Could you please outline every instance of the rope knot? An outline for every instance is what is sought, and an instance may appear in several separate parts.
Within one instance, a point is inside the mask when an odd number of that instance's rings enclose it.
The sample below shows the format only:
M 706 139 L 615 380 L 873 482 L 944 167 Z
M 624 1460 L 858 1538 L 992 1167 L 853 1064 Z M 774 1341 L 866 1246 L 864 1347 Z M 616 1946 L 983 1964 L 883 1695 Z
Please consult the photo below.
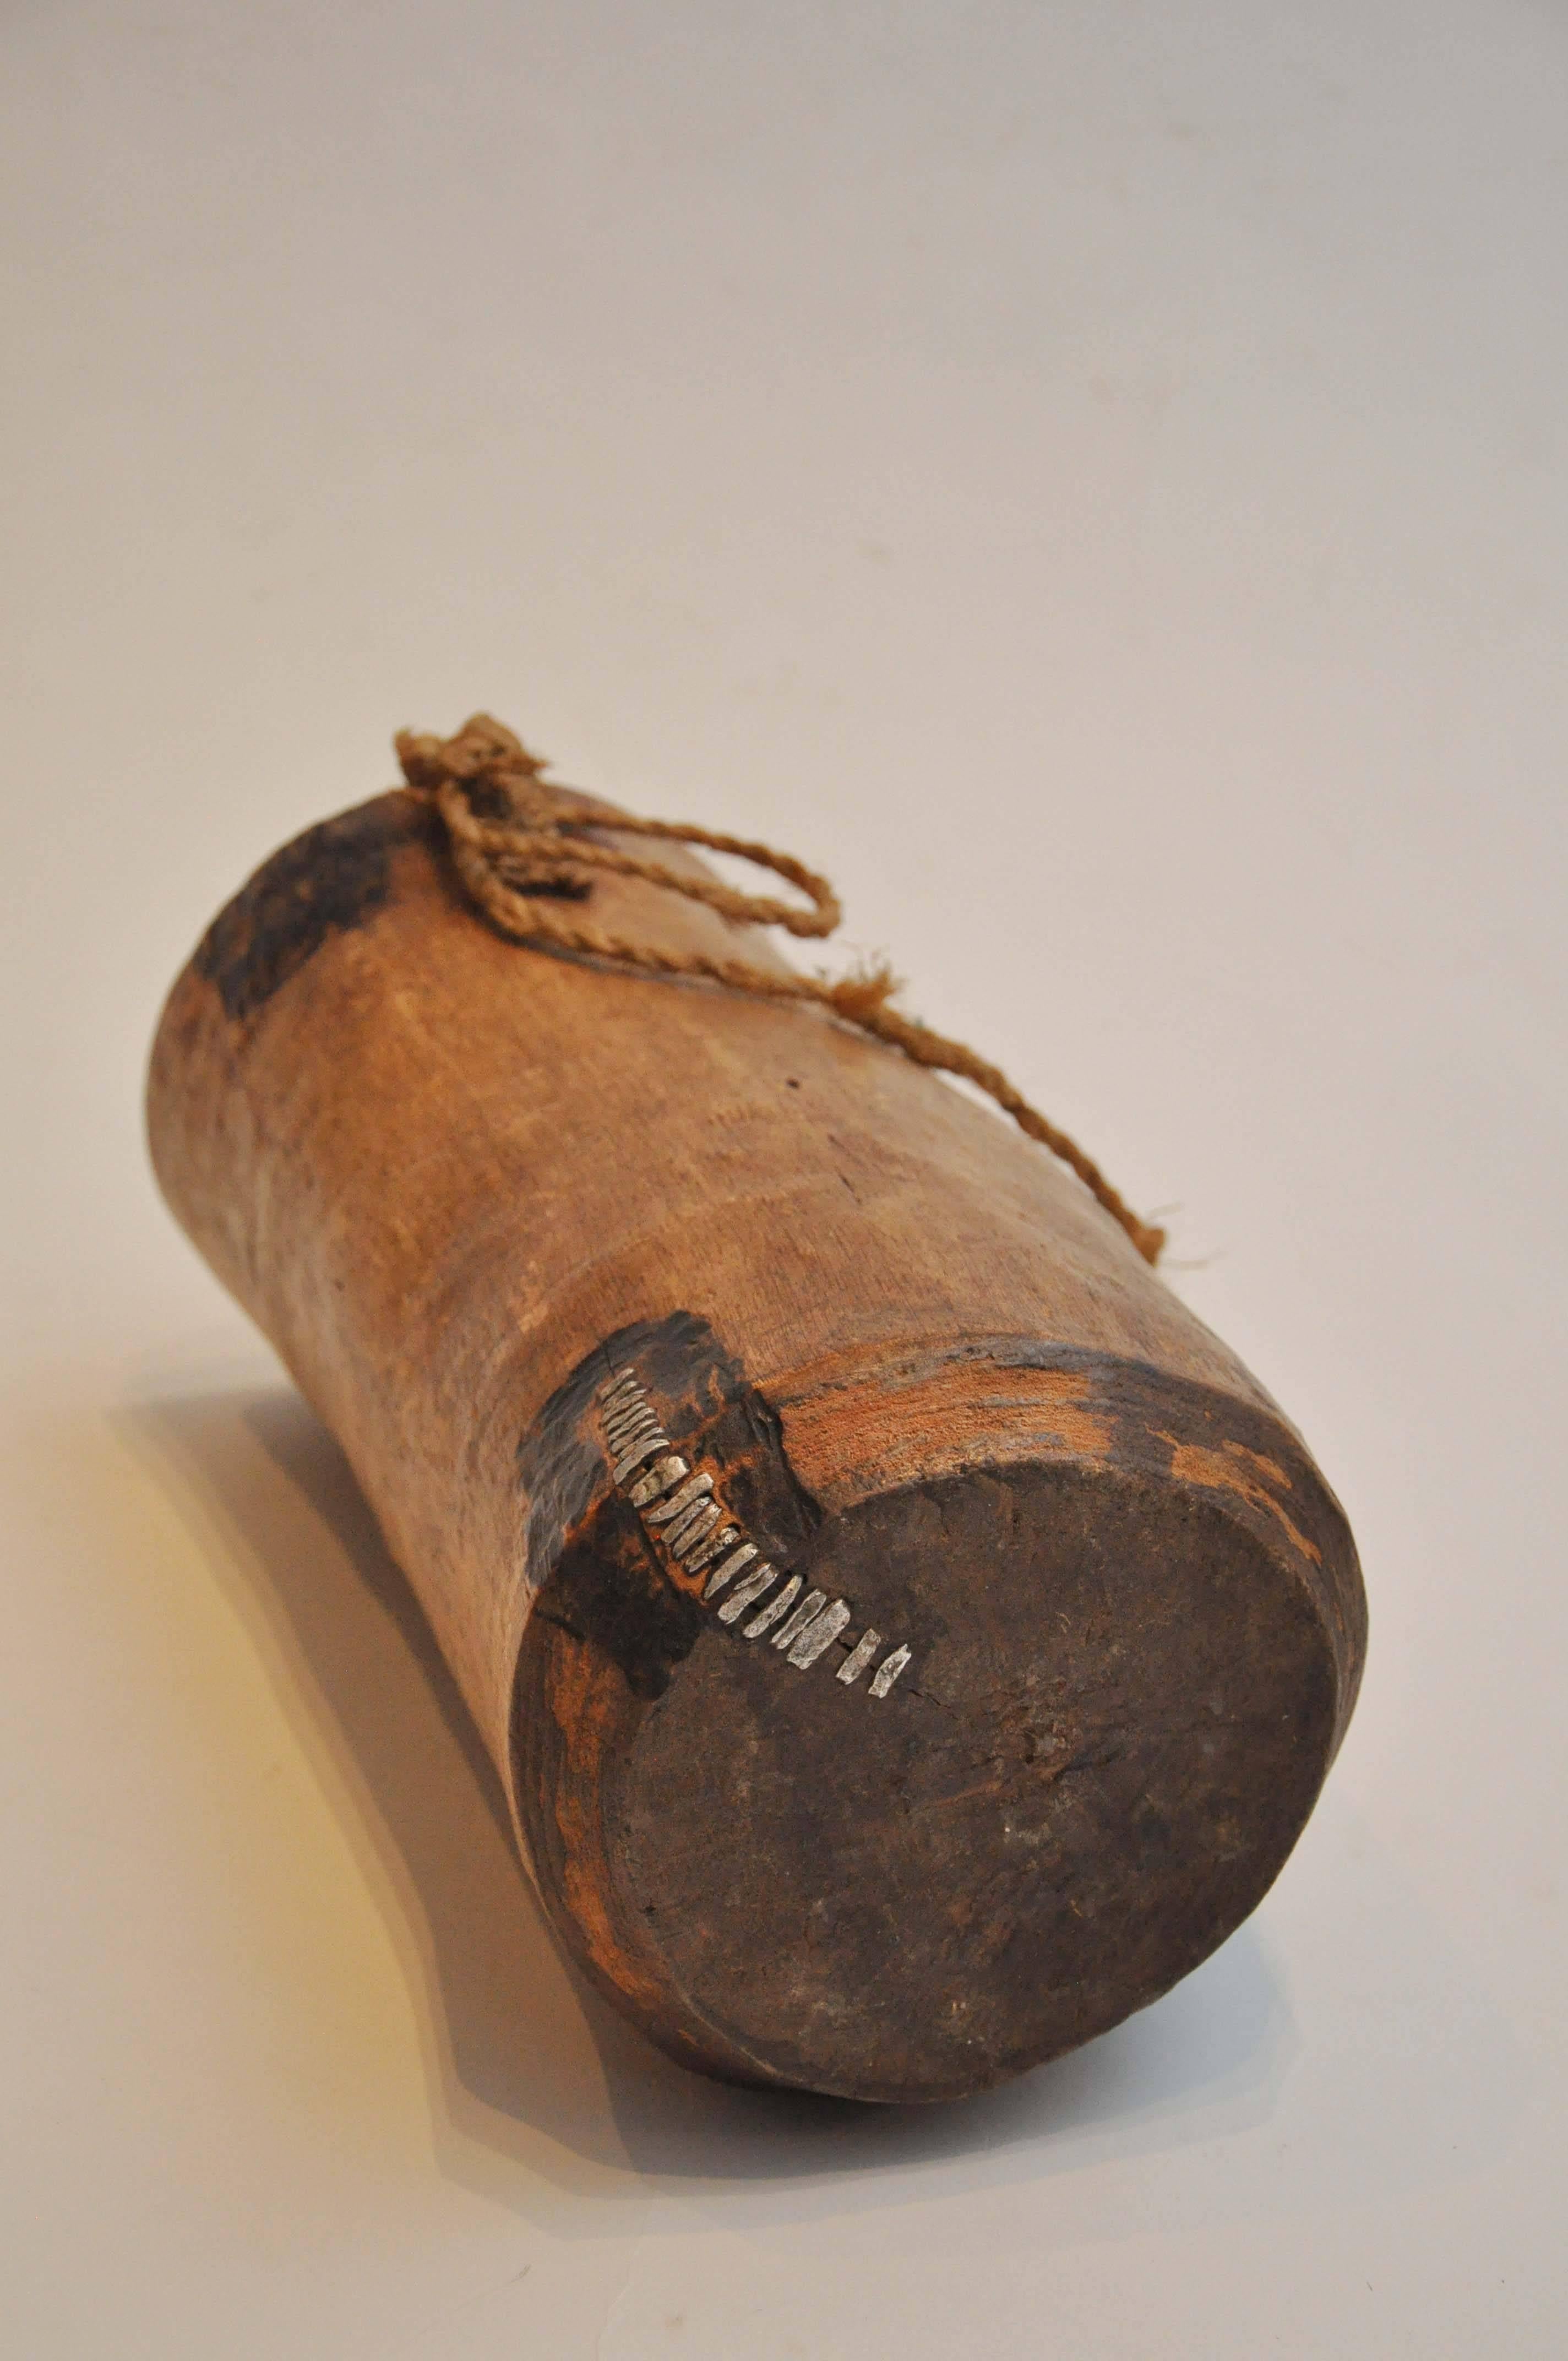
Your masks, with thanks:
M 842 1021 L 894 1047 L 916 1064 L 962 1076 L 984 1091 L 1029 1135 L 1070 1167 L 1149 1264 L 1157 1261 L 1166 1234 L 1143 1223 L 1084 1152 L 1027 1102 L 999 1070 L 892 1006 L 901 983 L 883 961 L 833 981 L 697 950 L 673 952 L 628 941 L 550 906 L 589 896 L 597 870 L 632 876 L 708 906 L 737 926 L 781 926 L 797 937 L 826 938 L 839 925 L 840 906 L 829 883 L 787 853 L 721 832 L 620 812 L 590 814 L 543 776 L 545 765 L 499 719 L 477 713 L 453 739 L 400 731 L 394 742 L 407 787 L 432 801 L 444 824 L 455 869 L 472 902 L 503 934 L 610 961 L 635 972 L 701 976 L 755 996 L 813 1001 Z M 680 870 L 609 840 L 607 832 L 702 846 L 771 871 L 802 893 L 806 905 L 740 891 L 708 873 Z
M 465 884 L 475 892 L 481 871 L 488 871 L 520 895 L 568 893 L 580 898 L 590 890 L 566 831 L 569 808 L 543 778 L 544 763 L 530 753 L 512 731 L 494 718 L 479 713 L 450 740 L 402 731 L 394 743 L 409 788 L 430 798 L 442 815 Z
M 493 772 L 517 771 L 532 779 L 542 773 L 544 763 L 530 754 L 510 728 L 486 714 L 476 714 L 455 736 L 444 740 L 433 734 L 399 731 L 394 742 L 406 780 L 415 788 L 434 791 L 445 779 L 464 784 Z

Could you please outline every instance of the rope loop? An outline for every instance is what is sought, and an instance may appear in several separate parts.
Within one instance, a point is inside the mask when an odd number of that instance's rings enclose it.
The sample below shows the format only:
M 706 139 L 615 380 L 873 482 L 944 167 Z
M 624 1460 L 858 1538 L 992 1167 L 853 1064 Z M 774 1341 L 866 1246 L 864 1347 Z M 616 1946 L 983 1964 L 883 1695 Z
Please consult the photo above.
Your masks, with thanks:
M 452 739 L 400 731 L 394 743 L 407 786 L 433 803 L 444 824 L 455 869 L 472 903 L 503 933 L 521 943 L 548 943 L 650 973 L 699 975 L 755 996 L 812 1001 L 923 1066 L 964 1077 L 992 1097 L 1025 1131 L 1070 1168 L 1151 1266 L 1157 1262 L 1167 1234 L 1137 1217 L 1086 1153 L 1029 1103 L 996 1067 L 890 1005 L 902 985 L 884 962 L 834 980 L 694 950 L 672 952 L 615 936 L 572 910 L 591 896 L 595 871 L 630 875 L 707 906 L 735 924 L 781 927 L 798 938 L 825 938 L 839 926 L 841 907 L 829 883 L 787 852 L 697 826 L 623 814 L 585 817 L 543 779 L 544 766 L 503 723 L 480 713 Z M 605 841 L 604 831 L 693 845 L 739 857 L 780 877 L 806 897 L 806 905 L 738 890 L 716 876 L 687 873 Z
M 841 908 L 829 883 L 792 856 L 759 843 L 694 825 L 616 813 L 615 832 L 699 845 L 772 871 L 805 894 L 809 907 L 738 890 L 718 878 L 689 874 L 598 841 L 584 831 L 597 824 L 573 814 L 543 779 L 544 763 L 531 755 L 510 730 L 489 716 L 477 715 L 450 741 L 402 731 L 394 742 L 408 785 L 433 796 L 453 842 L 487 865 L 518 895 L 565 892 L 585 896 L 592 883 L 579 873 L 594 868 L 634 876 L 701 903 L 737 923 L 782 927 L 799 938 L 826 938 L 840 924 Z

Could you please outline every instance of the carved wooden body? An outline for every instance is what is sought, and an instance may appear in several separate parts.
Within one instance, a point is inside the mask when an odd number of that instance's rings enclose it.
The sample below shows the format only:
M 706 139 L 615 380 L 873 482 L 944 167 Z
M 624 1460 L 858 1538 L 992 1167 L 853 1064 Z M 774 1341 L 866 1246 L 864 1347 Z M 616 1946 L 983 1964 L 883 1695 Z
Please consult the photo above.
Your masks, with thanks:
M 330 1423 L 426 1610 L 502 1773 L 524 1852 L 556 1930 L 585 1971 L 674 2056 L 718 2075 L 893 2101 L 981 2088 L 1102 2030 L 1197 1964 L 1259 1901 L 1302 1826 L 1353 1706 L 1365 1631 L 1359 1572 L 1343 1515 L 1280 1411 L 1052 1159 L 955 1091 L 818 1012 L 520 949 L 495 936 L 453 892 L 426 809 L 396 793 L 321 826 L 275 857 L 215 923 L 171 995 L 155 1049 L 148 1111 L 158 1175 L 178 1216 Z M 637 880 L 607 877 L 594 895 L 608 925 L 673 944 L 734 945 L 737 929 Z

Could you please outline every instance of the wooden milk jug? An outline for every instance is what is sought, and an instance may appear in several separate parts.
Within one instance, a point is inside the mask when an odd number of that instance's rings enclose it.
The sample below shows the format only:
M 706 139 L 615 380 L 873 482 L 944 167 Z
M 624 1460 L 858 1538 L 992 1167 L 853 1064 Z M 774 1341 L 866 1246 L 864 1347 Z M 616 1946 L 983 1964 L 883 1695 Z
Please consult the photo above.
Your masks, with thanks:
M 212 926 L 169 999 L 152 1057 L 148 1124 L 159 1180 L 177 1216 L 337 1436 L 495 1756 L 543 1906 L 582 1971 L 674 2058 L 719 2077 L 890 2102 L 979 2090 L 1102 2032 L 1201 1962 L 1259 1902 L 1301 1829 L 1350 1716 L 1365 1647 L 1364 1594 L 1347 1524 L 1293 1427 L 1233 1356 L 1165 1287 L 1123 1227 L 1060 1161 L 832 1006 L 714 980 L 716 973 L 789 975 L 689 853 L 661 851 L 677 891 L 642 873 L 649 824 L 554 788 L 499 725 L 477 722 L 454 741 L 403 743 L 411 784 L 315 827 L 270 859 Z

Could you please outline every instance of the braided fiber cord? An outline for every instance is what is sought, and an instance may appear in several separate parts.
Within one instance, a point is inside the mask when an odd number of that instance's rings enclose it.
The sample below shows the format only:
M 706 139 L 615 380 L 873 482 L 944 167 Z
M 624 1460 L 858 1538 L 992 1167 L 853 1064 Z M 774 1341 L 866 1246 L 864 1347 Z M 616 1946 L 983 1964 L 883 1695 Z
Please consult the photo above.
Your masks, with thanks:
M 581 912 L 596 869 L 633 876 L 702 904 L 740 924 L 783 927 L 797 938 L 830 935 L 840 922 L 840 906 L 829 883 L 786 852 L 700 827 L 623 814 L 588 819 L 566 807 L 543 775 L 543 766 L 503 724 L 481 713 L 449 740 L 401 731 L 394 742 L 407 786 L 433 803 L 444 824 L 455 869 L 467 896 L 500 932 L 520 942 L 545 943 L 646 972 L 705 977 L 751 995 L 813 1002 L 926 1067 L 961 1075 L 991 1096 L 1025 1131 L 1070 1168 L 1151 1266 L 1157 1261 L 1167 1234 L 1139 1219 L 1082 1148 L 1032 1105 L 996 1067 L 890 1005 L 900 982 L 884 963 L 835 981 L 698 951 L 670 952 L 611 934 Z M 718 878 L 682 873 L 657 859 L 622 851 L 587 832 L 594 829 L 705 847 L 771 871 L 806 895 L 806 906 L 740 891 Z

